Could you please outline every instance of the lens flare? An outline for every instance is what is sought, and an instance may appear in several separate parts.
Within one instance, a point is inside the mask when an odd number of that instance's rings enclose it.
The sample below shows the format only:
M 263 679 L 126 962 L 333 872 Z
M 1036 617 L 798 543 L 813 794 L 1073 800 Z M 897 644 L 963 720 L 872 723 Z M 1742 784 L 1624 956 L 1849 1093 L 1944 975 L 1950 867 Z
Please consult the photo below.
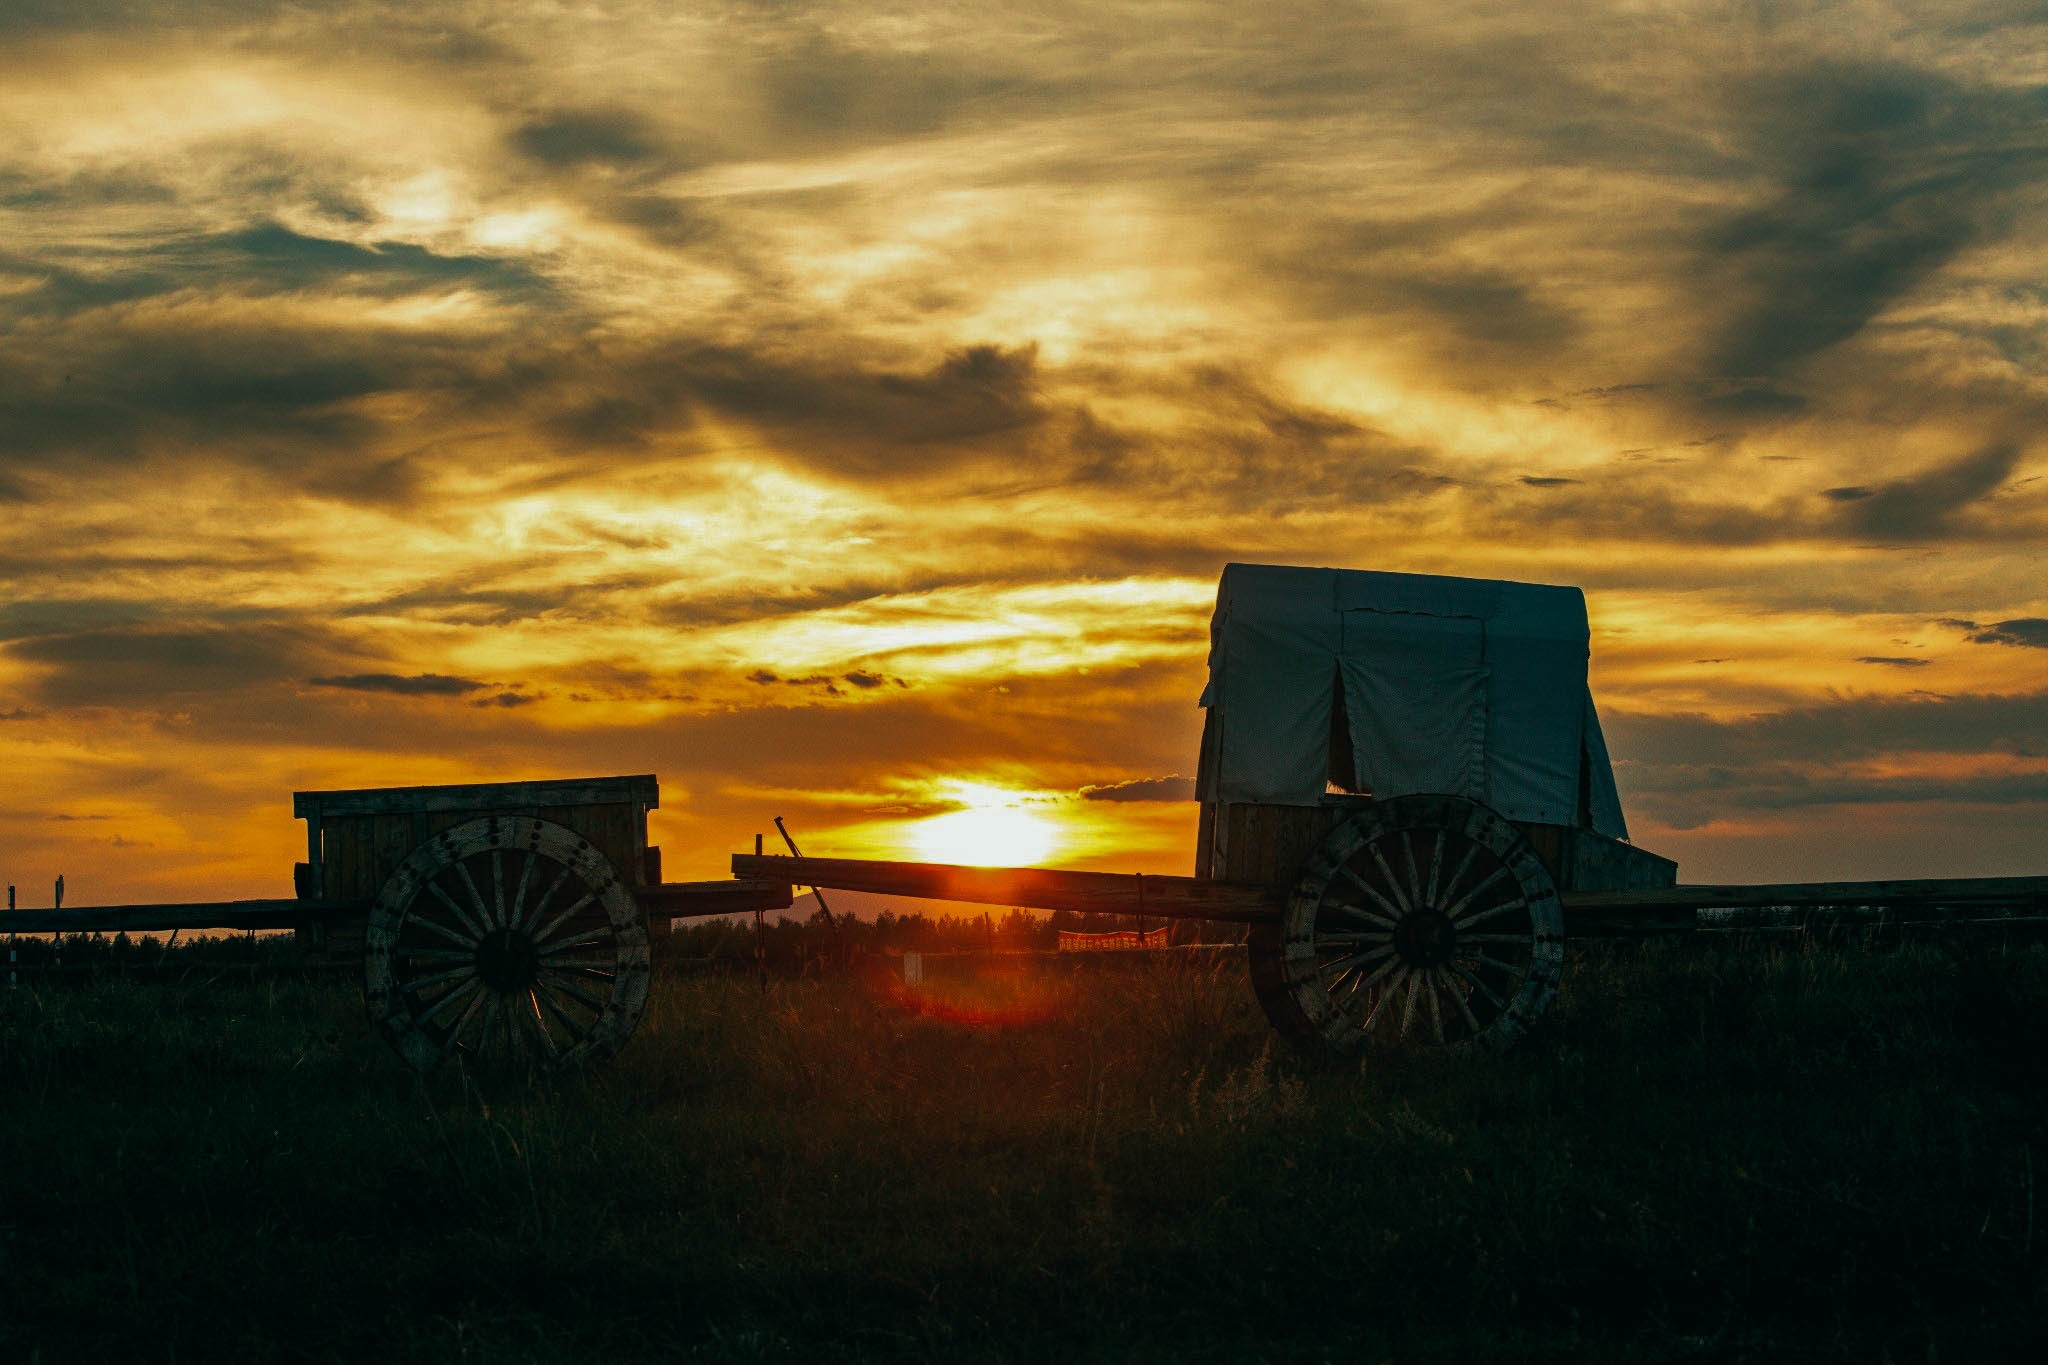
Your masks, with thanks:
M 910 839 L 922 861 L 983 866 L 1042 866 L 1064 842 L 1061 826 L 1043 807 L 1044 801 L 1035 794 L 962 784 L 950 794 L 963 803 L 962 808 L 922 819 L 910 831 Z

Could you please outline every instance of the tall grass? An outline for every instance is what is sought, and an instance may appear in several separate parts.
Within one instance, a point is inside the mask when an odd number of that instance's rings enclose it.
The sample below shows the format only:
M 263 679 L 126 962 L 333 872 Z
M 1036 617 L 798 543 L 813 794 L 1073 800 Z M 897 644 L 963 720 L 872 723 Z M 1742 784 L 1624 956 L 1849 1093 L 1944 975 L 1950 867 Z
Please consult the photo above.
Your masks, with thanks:
M 1236 959 L 1004 973 L 932 984 L 922 999 L 861 980 L 665 979 L 624 1055 L 591 1075 L 554 1079 L 406 1074 L 370 1035 L 347 983 L 306 978 L 35 986 L 0 1001 L 0 1357 L 123 1359 L 1146 1359 L 2027 1359 L 2048 1306 L 2048 1228 L 2035 1181 L 2048 1176 L 2048 951 L 2036 948 L 1716 943 L 1577 950 L 1557 1009 L 1513 1055 L 1377 1056 L 1338 1071 L 1305 1068 L 1275 1048 Z

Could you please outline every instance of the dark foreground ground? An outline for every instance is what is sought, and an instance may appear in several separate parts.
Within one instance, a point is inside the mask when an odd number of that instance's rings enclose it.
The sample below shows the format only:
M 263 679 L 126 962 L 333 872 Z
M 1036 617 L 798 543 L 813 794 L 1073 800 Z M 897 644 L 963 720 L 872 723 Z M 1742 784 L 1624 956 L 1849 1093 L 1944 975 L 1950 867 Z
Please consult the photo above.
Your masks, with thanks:
M 452 1073 L 414 1080 L 369 1033 L 346 983 L 189 970 L 167 982 L 115 981 L 0 992 L 0 1359 L 422 1361 L 893 1358 L 941 1360 L 2040 1360 L 2048 1329 L 2048 949 L 1974 946 L 1873 949 L 1725 944 L 1577 953 L 1559 1009 L 1513 1056 L 1376 1059 L 1346 1074 L 1310 1071 L 1272 1052 L 1239 964 L 1086 970 L 936 988 L 958 1007 L 923 1013 L 853 981 L 666 980 L 626 1054 L 597 1074 L 534 1087 Z

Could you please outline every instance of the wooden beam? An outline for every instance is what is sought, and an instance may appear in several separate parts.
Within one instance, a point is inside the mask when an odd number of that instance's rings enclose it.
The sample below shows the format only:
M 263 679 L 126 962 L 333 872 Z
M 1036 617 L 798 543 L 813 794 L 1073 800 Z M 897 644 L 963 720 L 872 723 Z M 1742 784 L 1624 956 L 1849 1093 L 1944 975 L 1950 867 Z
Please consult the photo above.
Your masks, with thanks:
M 368 904 L 358 901 L 316 901 L 293 899 L 264 899 L 243 901 L 74 907 L 0 912 L 0 933 L 105 933 L 211 929 L 292 928 L 312 920 L 365 912 Z
M 1146 916 L 1153 918 L 1254 922 L 1276 916 L 1287 895 L 1286 888 L 1170 875 L 1105 873 L 1028 868 L 994 868 L 872 860 L 789 857 L 774 855 L 733 855 L 734 875 L 838 890 L 1052 910 Z
M 727 880 L 704 882 L 666 883 L 637 889 L 635 894 L 649 918 L 692 918 L 787 908 L 793 903 L 793 888 L 788 881 L 756 880 Z
M 430 812 L 503 810 L 509 813 L 527 809 L 600 804 L 641 804 L 650 809 L 658 807 L 658 779 L 652 774 L 621 776 L 451 785 L 294 792 L 294 817 Z
M 1707 930 L 1793 927 L 1797 925 L 1848 922 L 1893 924 L 1998 922 L 2020 924 L 2035 916 L 2048 916 L 2048 877 L 1925 879 L 1728 885 L 1686 885 L 1653 890 L 1562 894 L 1569 937 L 1626 937 Z
M 2048 906 L 2048 876 L 1991 878 L 1887 880 L 1727 885 L 1684 885 L 1653 890 L 1565 893 L 1562 898 L 1567 910 L 1607 911 L 1630 909 L 1689 910 L 1734 909 L 1749 907 L 1875 907 L 1952 906 L 1994 904 Z

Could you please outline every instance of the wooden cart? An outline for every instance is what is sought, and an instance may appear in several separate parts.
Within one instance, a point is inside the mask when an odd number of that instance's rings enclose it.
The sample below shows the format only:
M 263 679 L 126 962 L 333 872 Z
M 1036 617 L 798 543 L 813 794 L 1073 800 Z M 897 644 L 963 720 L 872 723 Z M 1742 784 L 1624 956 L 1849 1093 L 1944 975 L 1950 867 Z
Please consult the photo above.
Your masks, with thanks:
M 1012 906 L 1245 924 L 1252 987 L 1268 1019 L 1288 1041 L 1313 1054 L 1348 1055 L 1370 1044 L 1507 1047 L 1520 1038 L 1553 1001 L 1562 974 L 1565 939 L 1633 938 L 1844 921 L 1877 926 L 1988 924 L 2015 927 L 2048 925 L 2048 877 L 1627 887 L 1629 865 L 1611 854 L 1584 859 L 1584 843 L 1549 828 L 1524 828 L 1468 798 L 1413 794 L 1379 801 L 1343 800 L 1318 812 L 1325 831 L 1275 876 L 1251 880 L 750 855 L 732 857 L 734 875 L 823 888 Z
M 530 1059 L 558 1067 L 605 1056 L 626 1042 L 645 1006 L 649 983 L 649 920 L 785 908 L 792 898 L 790 885 L 756 881 L 662 882 L 658 849 L 647 844 L 647 813 L 659 804 L 654 775 L 294 793 L 294 814 L 307 822 L 308 859 L 295 869 L 294 899 L 69 908 L 0 913 L 0 932 L 154 932 L 212 929 L 292 929 L 319 959 L 361 962 L 369 1018 L 410 1065 L 426 1071 L 454 1055 Z
M 1556 994 L 1566 938 L 1681 933 L 1822 915 L 1896 923 L 2048 917 L 2048 878 L 1679 887 L 1675 863 L 1631 844 L 1588 680 L 1588 620 L 1578 588 L 1407 574 L 1234 563 L 1219 583 L 1197 783 L 1200 806 L 1195 877 L 1141 876 L 737 856 L 735 873 L 827 888 L 1166 918 L 1245 922 L 1252 984 L 1269 1019 L 1288 1039 L 1315 1050 L 1347 1053 L 1375 1040 L 1506 1046 L 1522 1035 Z
M 663 883 L 645 819 L 659 798 L 654 776 L 296 793 L 310 849 L 291 900 L 0 913 L 0 933 L 294 927 L 318 953 L 362 961 L 369 1016 L 411 1065 L 426 1070 L 457 1054 L 577 1064 L 619 1048 L 644 1009 L 649 975 L 647 919 L 787 907 L 794 885 L 1001 905 L 1246 924 L 1251 982 L 1269 1019 L 1291 1042 L 1344 1054 L 1376 1041 L 1505 1047 L 1521 1037 L 1556 995 L 1565 939 L 1688 933 L 1821 916 L 1891 923 L 2048 923 L 2048 878 L 1678 886 L 1675 863 L 1630 844 L 1586 676 L 1587 618 L 1577 589 L 1423 576 L 1230 565 L 1219 593 L 1197 787 L 1201 803 L 1194 877 L 736 855 L 733 882 Z

